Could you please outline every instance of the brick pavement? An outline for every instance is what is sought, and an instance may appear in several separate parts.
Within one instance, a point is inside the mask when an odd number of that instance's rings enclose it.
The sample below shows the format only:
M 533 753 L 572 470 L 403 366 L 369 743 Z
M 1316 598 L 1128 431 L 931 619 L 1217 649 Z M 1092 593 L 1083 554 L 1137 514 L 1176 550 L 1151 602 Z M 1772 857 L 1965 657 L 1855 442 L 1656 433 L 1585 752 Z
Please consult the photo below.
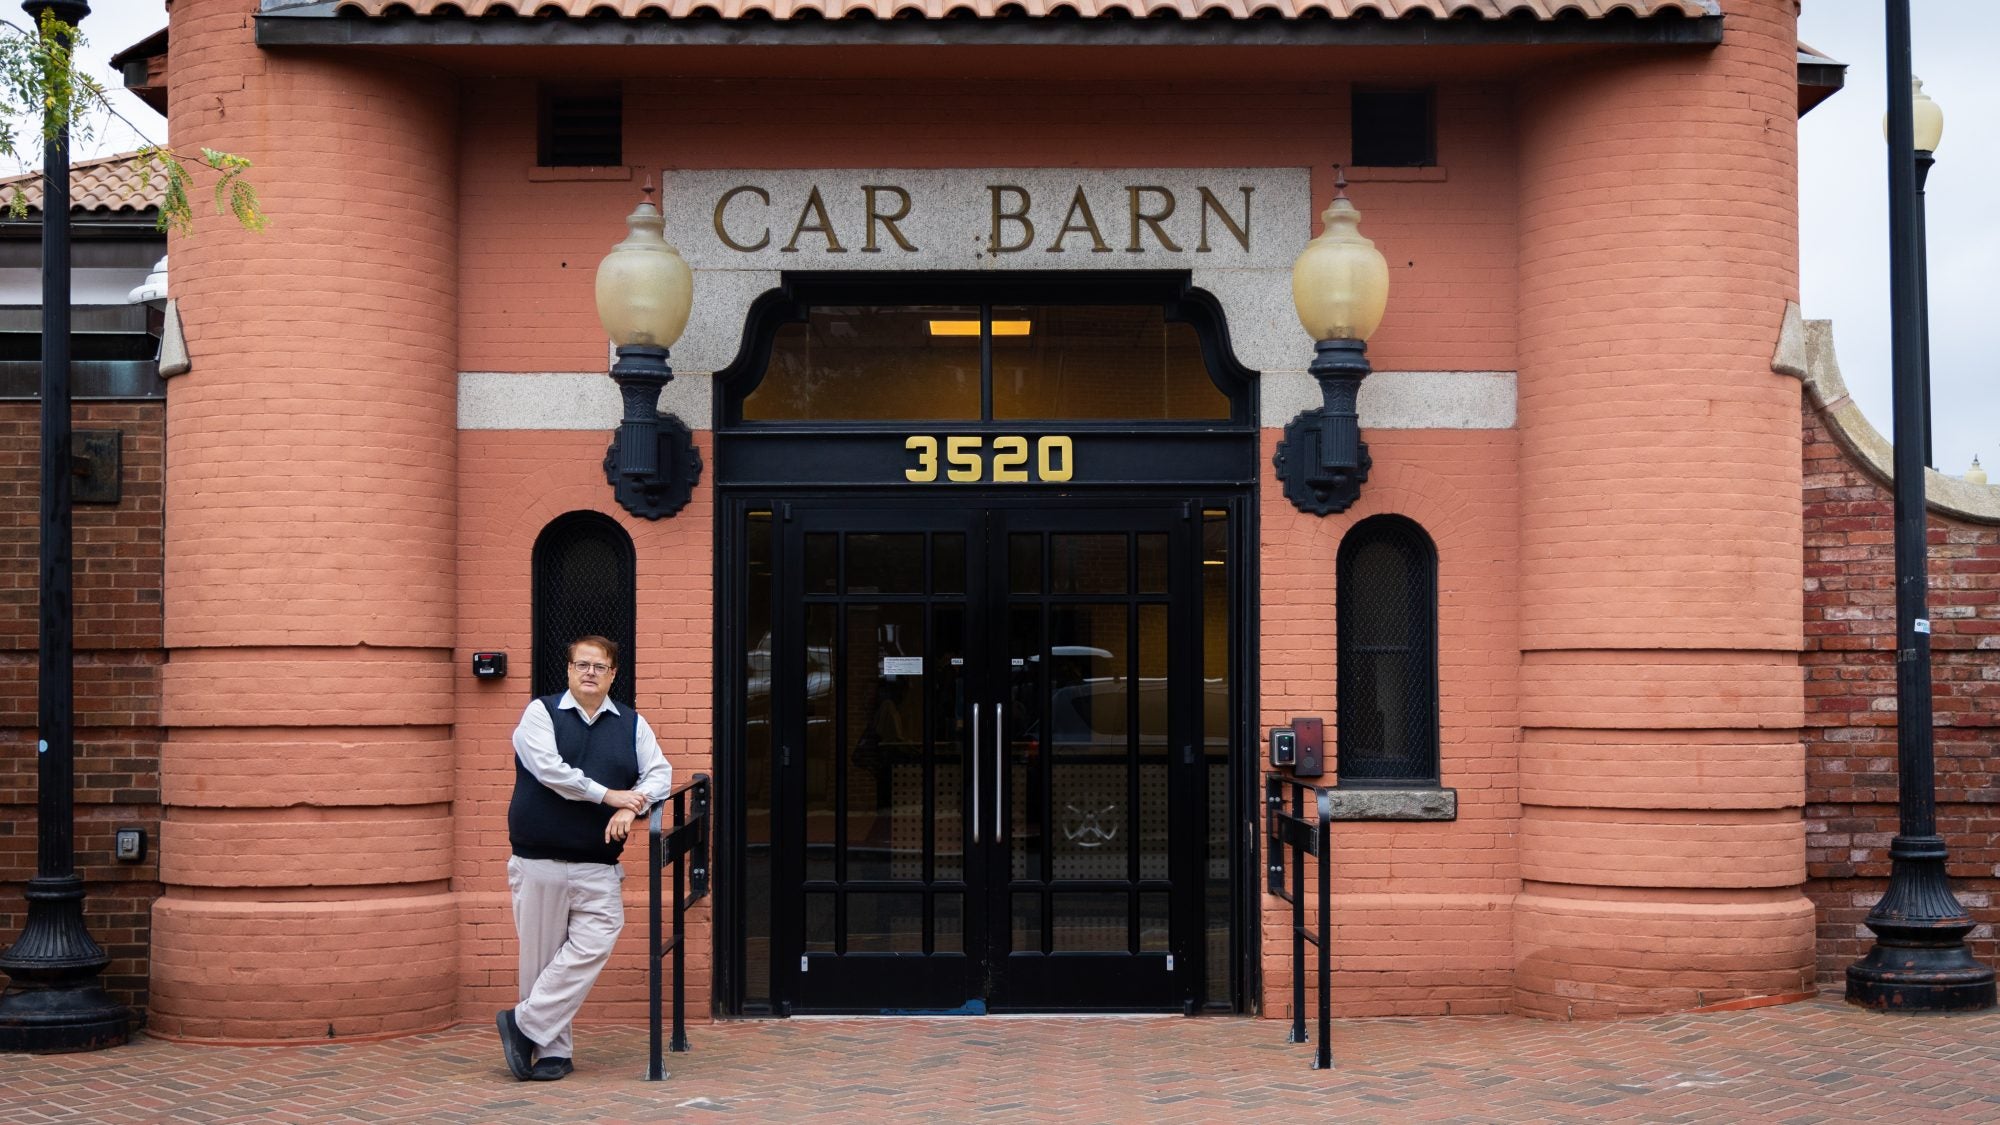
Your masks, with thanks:
M 1918 1018 L 1874 1015 L 1827 999 L 1746 1012 L 1658 1017 L 1614 1023 L 1557 1023 L 1496 1016 L 1350 1020 L 1335 1024 L 1335 1070 L 1311 1071 L 1309 1047 L 1284 1043 L 1283 1022 L 1232 1018 L 832 1020 L 730 1022 L 693 1028 L 691 1053 L 668 1057 L 669 1081 L 644 1083 L 645 1030 L 627 1027 L 581 1028 L 579 1070 L 560 1084 L 516 1083 L 504 1071 L 491 1026 L 472 1025 L 380 1042 L 294 1047 L 195 1047 L 142 1036 L 127 1048 L 87 1056 L 0 1056 L 0 1125 L 52 1122 L 432 1122 L 736 1120 L 1099 1122 L 1274 1121 L 1289 1118 L 1431 1122 L 1769 1121 L 1795 1125 L 1836 1121 L 1969 1122 L 2000 1120 L 2000 1015 Z

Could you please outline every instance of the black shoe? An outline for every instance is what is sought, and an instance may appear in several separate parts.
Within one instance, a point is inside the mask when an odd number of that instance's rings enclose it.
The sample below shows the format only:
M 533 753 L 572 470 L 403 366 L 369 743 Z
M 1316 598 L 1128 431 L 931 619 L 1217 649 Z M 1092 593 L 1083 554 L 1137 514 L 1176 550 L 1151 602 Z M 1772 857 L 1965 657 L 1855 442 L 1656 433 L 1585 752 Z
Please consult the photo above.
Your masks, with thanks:
M 532 1069 L 531 1079 L 535 1081 L 555 1081 L 561 1079 L 573 1072 L 572 1059 L 556 1056 L 545 1056 L 537 1059 Z
M 519 1028 L 512 1008 L 498 1012 L 496 1022 L 504 1056 L 509 1069 L 517 1080 L 529 1080 L 532 1075 L 531 1060 L 535 1045 Z

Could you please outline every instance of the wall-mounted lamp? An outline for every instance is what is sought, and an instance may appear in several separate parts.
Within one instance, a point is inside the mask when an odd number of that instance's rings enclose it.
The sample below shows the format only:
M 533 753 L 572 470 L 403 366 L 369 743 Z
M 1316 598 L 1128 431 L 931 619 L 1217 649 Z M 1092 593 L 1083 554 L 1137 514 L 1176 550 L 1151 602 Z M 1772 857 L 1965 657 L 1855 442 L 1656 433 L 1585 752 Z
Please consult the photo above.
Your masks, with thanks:
M 1372 465 L 1368 449 L 1360 438 L 1356 404 L 1360 382 L 1370 371 L 1364 343 L 1381 322 L 1387 301 L 1388 269 L 1384 257 L 1358 229 L 1360 213 L 1345 194 L 1346 180 L 1336 167 L 1336 196 L 1321 216 L 1325 229 L 1299 255 L 1293 270 L 1293 297 L 1302 325 L 1315 341 L 1315 356 L 1308 370 L 1321 386 L 1323 406 L 1299 413 L 1287 426 L 1273 461 L 1285 495 L 1298 509 L 1322 516 L 1346 510 L 1355 501 Z
M 673 515 L 689 501 L 703 464 L 688 427 L 674 415 L 658 413 L 658 397 L 672 377 L 668 349 L 684 331 L 691 309 L 693 283 L 690 268 L 663 236 L 664 219 L 649 197 L 654 189 L 645 187 L 646 197 L 627 218 L 629 234 L 608 253 L 597 269 L 595 293 L 599 317 L 617 352 L 610 374 L 620 387 L 625 409 L 619 430 L 606 454 L 604 468 L 619 505 L 636 516 L 654 520 Z
M 159 341 L 156 357 L 160 376 L 171 377 L 187 373 L 191 368 L 176 302 L 168 297 L 168 258 L 164 254 L 154 266 L 144 281 L 128 293 L 127 302 L 146 306 L 147 332 Z

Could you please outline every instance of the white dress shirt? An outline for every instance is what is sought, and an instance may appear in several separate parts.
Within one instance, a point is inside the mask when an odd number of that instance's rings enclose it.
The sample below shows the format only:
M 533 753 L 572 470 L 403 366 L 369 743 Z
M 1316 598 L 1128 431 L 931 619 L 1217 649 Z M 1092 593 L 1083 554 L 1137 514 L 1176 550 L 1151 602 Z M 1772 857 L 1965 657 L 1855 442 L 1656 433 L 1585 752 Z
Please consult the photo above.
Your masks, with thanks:
M 601 803 L 609 789 L 562 759 L 556 743 L 552 717 L 539 698 L 530 701 L 511 739 L 519 762 L 542 784 L 567 799 Z M 635 714 L 635 745 L 639 777 L 633 788 L 647 798 L 649 807 L 661 801 L 672 788 L 672 767 L 665 760 L 654 733 L 643 716 Z M 606 713 L 619 714 L 618 706 L 607 697 L 599 711 L 588 715 L 569 691 L 563 692 L 557 707 L 576 711 L 588 726 Z

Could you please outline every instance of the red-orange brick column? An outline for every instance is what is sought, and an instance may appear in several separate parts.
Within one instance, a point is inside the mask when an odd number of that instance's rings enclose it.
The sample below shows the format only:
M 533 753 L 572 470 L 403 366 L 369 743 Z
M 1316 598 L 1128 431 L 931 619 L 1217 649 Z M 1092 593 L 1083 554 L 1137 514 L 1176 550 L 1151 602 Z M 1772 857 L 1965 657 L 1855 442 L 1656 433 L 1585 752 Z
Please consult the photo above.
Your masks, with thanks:
M 173 382 L 169 399 L 164 798 L 160 859 L 165 895 L 155 907 L 152 1028 L 173 1036 L 284 1040 L 409 1031 L 452 1021 L 459 931 L 450 880 L 452 857 L 457 184 L 456 87 L 407 63 L 379 69 L 358 58 L 260 52 L 253 44 L 249 0 L 180 0 L 173 7 L 172 139 L 185 152 L 207 145 L 249 156 L 271 228 L 252 235 L 211 214 L 172 247 L 172 286 L 184 318 L 193 370 Z
M 1796 297 L 1794 0 L 1732 2 L 1722 47 L 1537 80 L 1523 88 L 1520 277 L 1522 888 L 1515 920 L 1515 1008 L 1528 1014 L 1576 1018 L 1689 1007 L 1737 997 L 1798 992 L 1812 981 L 1812 906 L 1803 897 L 1803 801 L 1798 382 L 1770 370 L 1785 301 Z

